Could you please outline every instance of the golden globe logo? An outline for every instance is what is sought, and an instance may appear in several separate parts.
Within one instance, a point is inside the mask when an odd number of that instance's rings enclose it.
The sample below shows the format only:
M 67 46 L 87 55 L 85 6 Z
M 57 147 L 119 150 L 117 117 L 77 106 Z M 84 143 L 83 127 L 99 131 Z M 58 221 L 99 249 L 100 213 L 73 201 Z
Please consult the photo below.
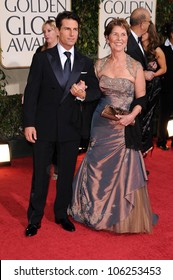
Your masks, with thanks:
M 1 60 L 4 67 L 8 68 L 12 68 L 29 67 L 34 53 L 37 48 L 44 43 L 44 40 L 42 32 L 42 25 L 45 20 L 52 19 L 56 18 L 57 14 L 65 10 L 71 10 L 71 0 L 9 0 L 4 1 L 0 1 L 0 16 L 1 20 L 0 22 L 1 42 L 2 56 Z
M 104 35 L 104 31 L 105 27 L 111 19 L 117 17 L 121 18 L 125 18 L 128 22 L 131 12 L 135 9 L 141 7 L 145 8 L 151 13 L 152 21 L 155 22 L 155 20 L 156 4 L 157 0 L 148 0 L 142 1 L 138 0 L 134 1 L 130 0 L 122 0 L 118 1 L 114 0 L 103 0 L 105 1 L 101 1 L 100 5 L 99 14 L 99 39 L 98 37 L 99 42 L 98 57 L 100 58 L 104 57 L 108 55 L 110 51 L 108 46 L 106 43 Z

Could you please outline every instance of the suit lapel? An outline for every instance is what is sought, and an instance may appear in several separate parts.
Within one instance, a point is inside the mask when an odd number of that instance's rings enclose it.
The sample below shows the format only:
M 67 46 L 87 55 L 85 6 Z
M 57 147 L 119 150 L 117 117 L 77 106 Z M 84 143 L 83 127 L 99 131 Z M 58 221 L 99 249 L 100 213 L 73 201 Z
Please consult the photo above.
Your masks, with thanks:
M 143 62 L 142 64 L 146 67 L 144 68 L 147 68 L 147 60 L 146 55 L 144 50 L 143 49 L 144 52 L 142 52 L 141 48 L 140 47 L 136 41 L 135 39 L 135 41 L 137 45 L 137 50 L 140 55 Z
M 75 49 L 74 58 L 74 62 L 71 74 L 69 79 L 64 89 L 63 84 L 63 71 L 59 55 L 57 48 L 57 46 L 53 47 L 55 48 L 49 49 L 47 51 L 47 53 L 46 53 L 52 69 L 57 80 L 57 81 L 63 90 L 64 92 L 60 103 L 62 103 L 69 93 L 70 87 L 71 89 L 72 84 L 76 83 L 76 82 L 79 78 L 84 65 L 84 59 Z
M 79 55 L 75 49 L 74 60 L 74 62 L 71 74 L 70 73 L 70 77 L 68 81 L 64 90 L 64 93 L 60 103 L 62 103 L 69 93 L 71 86 L 75 83 L 76 83 L 80 76 L 84 65 L 84 59 L 80 54 Z
M 59 55 L 57 48 L 57 46 L 55 46 L 55 47 L 47 51 L 47 56 L 53 71 L 56 78 L 60 86 L 63 88 L 63 71 Z
M 139 45 L 132 34 L 131 32 L 129 39 L 130 37 L 131 49 L 135 49 L 135 50 L 139 57 L 141 57 L 141 62 L 144 68 L 148 67 L 147 66 L 147 59 L 144 51 L 144 53 L 143 53 L 139 46 Z

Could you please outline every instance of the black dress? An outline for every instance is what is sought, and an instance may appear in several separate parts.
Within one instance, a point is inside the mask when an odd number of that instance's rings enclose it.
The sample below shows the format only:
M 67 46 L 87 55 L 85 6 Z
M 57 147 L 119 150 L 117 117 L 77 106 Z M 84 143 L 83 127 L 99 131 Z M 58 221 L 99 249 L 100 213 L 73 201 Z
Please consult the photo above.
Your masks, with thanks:
M 148 151 L 153 148 L 153 119 L 155 110 L 157 105 L 159 101 L 159 94 L 161 90 L 161 84 L 160 77 L 155 77 L 150 81 L 146 81 L 146 90 L 147 102 L 147 106 L 145 111 L 142 116 L 141 120 L 142 126 L 142 152 L 144 153 Z M 151 62 L 148 65 L 148 69 L 146 70 L 155 71 L 155 73 L 158 69 L 158 67 L 156 59 L 155 61 Z M 157 67 L 153 67 L 153 65 L 156 65 Z

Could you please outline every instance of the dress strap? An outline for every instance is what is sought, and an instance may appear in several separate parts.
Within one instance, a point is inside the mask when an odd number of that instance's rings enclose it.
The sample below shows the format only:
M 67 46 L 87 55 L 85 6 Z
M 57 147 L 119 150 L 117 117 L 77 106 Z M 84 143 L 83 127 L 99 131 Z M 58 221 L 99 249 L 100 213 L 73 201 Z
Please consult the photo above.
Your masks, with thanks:
M 135 60 L 131 57 L 128 55 L 126 55 L 126 63 L 127 69 L 131 75 L 135 78 L 136 78 L 137 72 L 140 67 L 141 64 L 139 64 L 141 63 Z
M 97 60 L 95 64 L 95 69 L 97 77 L 99 77 L 99 73 L 102 72 L 103 69 L 106 62 L 109 57 L 110 56 L 107 56 L 103 58 Z

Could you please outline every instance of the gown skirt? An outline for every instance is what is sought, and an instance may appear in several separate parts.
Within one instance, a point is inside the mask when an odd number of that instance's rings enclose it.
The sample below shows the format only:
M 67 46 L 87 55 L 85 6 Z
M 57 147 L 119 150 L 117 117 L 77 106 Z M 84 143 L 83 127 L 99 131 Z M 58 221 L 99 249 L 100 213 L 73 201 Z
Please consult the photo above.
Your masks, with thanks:
M 100 114 L 106 104 L 117 104 L 120 100 L 116 95 L 105 96 L 101 99 L 94 113 L 92 121 L 90 143 L 86 154 L 74 178 L 73 187 L 73 195 L 71 207 L 71 212 L 72 216 L 75 220 L 84 224 L 96 230 L 106 230 L 118 233 L 148 233 L 152 231 L 152 214 L 147 187 L 147 176 L 143 157 L 141 152 L 126 148 L 125 143 L 125 131 L 124 126 L 120 125 L 115 121 L 101 117 Z

